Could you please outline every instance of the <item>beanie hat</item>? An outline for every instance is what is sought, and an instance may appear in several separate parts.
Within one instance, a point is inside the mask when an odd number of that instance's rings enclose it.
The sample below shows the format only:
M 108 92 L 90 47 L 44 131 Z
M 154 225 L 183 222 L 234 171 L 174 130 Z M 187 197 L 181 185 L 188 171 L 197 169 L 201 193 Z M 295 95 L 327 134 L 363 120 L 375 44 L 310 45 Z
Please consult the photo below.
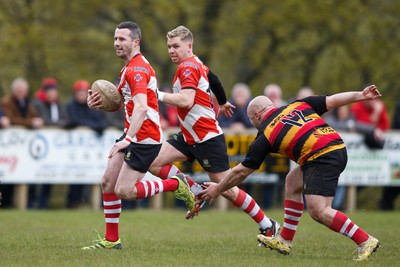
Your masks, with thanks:
M 51 77 L 47 77 L 49 78 L 45 78 L 42 82 L 42 89 L 45 91 L 51 89 L 58 89 L 58 84 L 57 80 Z
M 88 90 L 90 89 L 90 85 L 88 81 L 84 80 L 79 80 L 77 81 L 76 81 L 73 87 L 73 91 L 75 92 L 81 90 Z

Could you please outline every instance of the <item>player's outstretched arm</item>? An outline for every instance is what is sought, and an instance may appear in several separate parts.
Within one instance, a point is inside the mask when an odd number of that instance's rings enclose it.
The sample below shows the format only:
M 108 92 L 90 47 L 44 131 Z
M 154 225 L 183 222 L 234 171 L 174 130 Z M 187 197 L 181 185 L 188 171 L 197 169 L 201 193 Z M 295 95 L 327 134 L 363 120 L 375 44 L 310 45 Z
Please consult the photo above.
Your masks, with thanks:
M 361 91 L 355 91 L 340 93 L 329 96 L 327 96 L 326 101 L 327 109 L 329 110 L 333 108 L 346 105 L 355 102 L 369 100 L 377 99 L 377 98 L 381 97 L 381 94 L 375 85 L 369 85 Z
M 200 194 L 205 201 L 209 201 L 211 205 L 215 199 L 224 192 L 229 189 L 240 184 L 244 180 L 255 170 L 248 168 L 244 166 L 240 163 L 231 170 L 224 179 L 217 184 L 216 183 L 208 182 L 204 183 L 207 187 L 206 189 L 200 192 Z

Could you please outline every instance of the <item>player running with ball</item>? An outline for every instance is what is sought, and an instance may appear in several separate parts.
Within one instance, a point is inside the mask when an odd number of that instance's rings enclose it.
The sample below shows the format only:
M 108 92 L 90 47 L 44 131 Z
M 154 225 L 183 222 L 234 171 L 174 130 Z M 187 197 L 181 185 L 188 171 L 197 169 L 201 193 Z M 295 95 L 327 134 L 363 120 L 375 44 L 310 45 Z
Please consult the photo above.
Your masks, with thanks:
M 184 201 L 190 211 L 194 210 L 194 196 L 187 185 L 186 180 L 181 177 L 174 176 L 167 180 L 157 181 L 142 181 L 151 164 L 158 154 L 161 148 L 162 134 L 156 91 L 157 87 L 155 72 L 147 60 L 140 52 L 141 31 L 139 25 L 133 22 L 123 22 L 116 27 L 114 38 L 114 46 L 117 56 L 121 58 L 125 64 L 120 73 L 120 82 L 118 88 L 124 98 L 125 120 L 125 126 L 124 133 L 110 150 L 108 164 L 102 179 L 103 201 L 106 229 L 105 237 L 100 239 L 93 245 L 81 248 L 85 250 L 98 249 L 122 249 L 118 228 L 121 211 L 121 199 L 130 200 L 147 198 L 159 193 L 167 191 L 174 192 L 175 197 Z M 98 92 L 94 93 L 89 92 L 87 101 L 90 108 L 98 109 L 102 108 L 101 98 Z

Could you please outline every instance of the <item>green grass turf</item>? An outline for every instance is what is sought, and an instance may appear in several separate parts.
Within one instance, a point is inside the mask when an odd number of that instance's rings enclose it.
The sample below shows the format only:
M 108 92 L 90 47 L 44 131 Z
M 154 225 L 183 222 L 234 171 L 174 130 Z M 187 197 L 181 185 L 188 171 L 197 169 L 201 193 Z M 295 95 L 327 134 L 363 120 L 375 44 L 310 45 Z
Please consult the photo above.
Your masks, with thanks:
M 242 212 L 235 210 L 221 213 L 214 209 L 208 209 L 192 220 L 184 220 L 184 210 L 164 210 L 159 212 L 144 209 L 124 211 L 120 219 L 120 233 L 124 248 L 120 251 L 81 251 L 82 246 L 90 245 L 97 236 L 92 229 L 97 229 L 102 235 L 104 231 L 104 213 L 87 210 L 28 211 L 0 210 L 0 266 L 231 266 L 309 266 L 400 266 L 400 240 L 399 233 L 400 213 L 362 212 L 348 214 L 352 220 L 381 241 L 381 248 L 366 262 L 354 262 L 352 258 L 355 245 L 350 239 L 335 233 L 312 220 L 306 211 L 301 219 L 291 254 L 287 256 L 281 255 L 274 251 L 257 246 L 258 225 Z M 281 210 L 268 211 L 267 215 L 282 223 L 283 214 Z

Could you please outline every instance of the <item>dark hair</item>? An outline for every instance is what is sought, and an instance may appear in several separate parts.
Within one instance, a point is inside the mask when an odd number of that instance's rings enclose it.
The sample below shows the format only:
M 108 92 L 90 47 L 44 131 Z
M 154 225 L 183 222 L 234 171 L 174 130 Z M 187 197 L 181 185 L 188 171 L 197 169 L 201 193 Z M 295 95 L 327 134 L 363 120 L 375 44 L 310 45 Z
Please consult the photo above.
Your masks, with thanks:
M 137 39 L 141 40 L 142 36 L 140 27 L 137 23 L 130 21 L 126 21 L 117 25 L 116 29 L 129 29 L 131 33 L 130 35 L 131 35 L 132 40 Z

